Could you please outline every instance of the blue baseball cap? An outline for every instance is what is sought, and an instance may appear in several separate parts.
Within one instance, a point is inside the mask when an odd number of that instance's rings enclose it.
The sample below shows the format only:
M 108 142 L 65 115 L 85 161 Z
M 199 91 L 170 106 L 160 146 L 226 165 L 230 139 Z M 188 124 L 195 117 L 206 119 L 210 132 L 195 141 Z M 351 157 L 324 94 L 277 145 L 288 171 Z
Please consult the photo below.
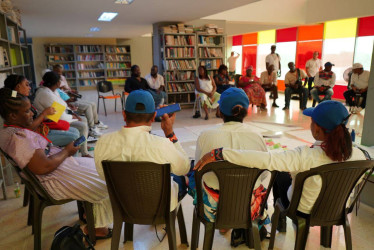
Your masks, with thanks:
M 141 114 L 147 114 L 154 113 L 155 111 L 155 105 L 154 100 L 152 96 L 148 91 L 142 90 L 135 90 L 130 93 L 127 98 L 126 101 L 125 109 L 127 112 Z M 144 105 L 144 109 L 136 109 L 137 104 L 142 104 Z
M 320 126 L 327 130 L 327 133 L 331 131 L 341 124 L 347 124 L 349 116 L 349 113 L 346 108 L 341 102 L 335 101 L 323 101 L 314 108 L 308 108 L 303 111 L 303 115 L 309 116 Z
M 248 109 L 249 104 L 249 100 L 245 92 L 242 89 L 233 87 L 226 90 L 221 94 L 220 99 L 218 102 L 220 106 L 219 107 L 220 111 L 225 115 L 228 116 L 232 116 L 232 108 L 237 105 L 241 105 L 242 106 L 246 109 Z
M 336 66 L 330 62 L 326 62 L 324 65 L 325 67 L 330 66 Z

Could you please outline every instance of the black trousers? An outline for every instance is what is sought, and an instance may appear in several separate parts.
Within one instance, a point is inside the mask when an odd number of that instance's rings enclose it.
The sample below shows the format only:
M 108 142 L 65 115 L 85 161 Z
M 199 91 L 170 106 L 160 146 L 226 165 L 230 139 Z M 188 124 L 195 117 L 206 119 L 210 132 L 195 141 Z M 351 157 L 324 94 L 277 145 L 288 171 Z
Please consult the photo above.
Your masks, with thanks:
M 354 96 L 355 97 L 356 94 L 352 89 L 344 92 L 344 96 L 346 100 L 346 101 L 350 107 L 354 106 L 356 105 L 353 100 Z M 365 108 L 366 104 L 367 91 L 360 94 L 363 99 L 360 106 L 363 110 Z
M 290 202 L 287 196 L 287 192 L 292 183 L 292 179 L 289 173 L 287 172 L 279 172 L 275 180 L 273 187 L 273 190 L 274 206 L 276 201 L 280 198 L 282 204 L 285 209 L 289 206 Z
M 308 86 L 309 94 L 310 96 L 310 92 L 312 88 L 312 84 L 314 80 L 314 77 L 309 77 L 308 80 Z

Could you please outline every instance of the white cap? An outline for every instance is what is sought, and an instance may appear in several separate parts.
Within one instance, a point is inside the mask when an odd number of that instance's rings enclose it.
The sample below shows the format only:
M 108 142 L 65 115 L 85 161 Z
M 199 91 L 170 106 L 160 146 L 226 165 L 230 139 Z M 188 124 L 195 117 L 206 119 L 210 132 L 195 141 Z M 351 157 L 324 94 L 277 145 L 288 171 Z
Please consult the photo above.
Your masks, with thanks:
M 358 69 L 363 68 L 363 65 L 359 63 L 354 63 L 356 64 L 353 64 L 352 69 L 355 70 L 353 69 Z

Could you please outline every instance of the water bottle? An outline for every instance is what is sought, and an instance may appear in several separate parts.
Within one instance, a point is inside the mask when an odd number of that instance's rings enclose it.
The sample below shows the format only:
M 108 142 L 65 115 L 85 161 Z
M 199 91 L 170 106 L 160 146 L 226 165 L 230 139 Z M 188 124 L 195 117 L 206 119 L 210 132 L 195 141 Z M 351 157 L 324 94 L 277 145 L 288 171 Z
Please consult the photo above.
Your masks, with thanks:
M 15 187 L 14 191 L 16 198 L 20 197 L 20 191 L 21 193 L 20 187 L 18 181 L 16 184 L 16 189 Z
M 355 131 L 356 130 L 352 129 L 351 136 L 352 142 L 355 142 Z

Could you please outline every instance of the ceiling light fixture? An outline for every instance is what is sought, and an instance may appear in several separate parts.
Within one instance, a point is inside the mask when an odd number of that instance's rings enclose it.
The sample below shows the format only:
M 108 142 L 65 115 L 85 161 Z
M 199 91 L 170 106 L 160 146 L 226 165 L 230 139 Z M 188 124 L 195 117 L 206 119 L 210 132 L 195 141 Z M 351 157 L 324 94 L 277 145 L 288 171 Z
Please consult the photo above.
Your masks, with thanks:
M 109 12 L 103 12 L 98 19 L 98 21 L 105 21 L 109 22 L 113 20 L 118 14 L 119 13 Z
M 97 32 L 101 30 L 99 27 L 91 27 L 90 30 L 90 32 Z
M 115 0 L 115 3 L 118 4 L 127 4 L 128 5 L 134 2 L 134 0 Z

